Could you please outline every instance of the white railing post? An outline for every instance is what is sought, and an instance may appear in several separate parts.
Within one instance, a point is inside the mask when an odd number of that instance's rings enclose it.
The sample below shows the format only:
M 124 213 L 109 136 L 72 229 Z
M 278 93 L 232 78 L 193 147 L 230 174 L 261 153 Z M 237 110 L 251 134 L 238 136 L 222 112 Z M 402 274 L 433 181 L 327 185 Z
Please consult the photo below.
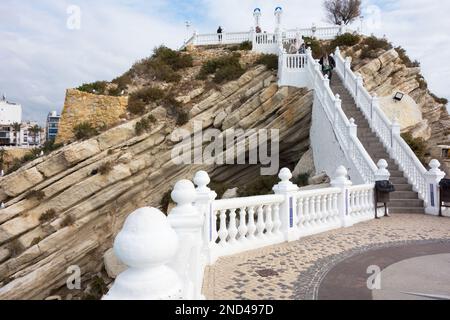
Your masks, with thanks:
M 377 95 L 375 93 L 372 97 L 371 105 L 370 116 L 370 124 L 372 128 L 373 126 L 373 117 L 375 110 L 379 109 L 379 99 Z
M 398 118 L 395 118 L 392 123 L 391 130 L 391 134 L 390 149 L 390 153 L 391 157 L 394 151 L 394 138 L 401 135 L 401 127 L 397 119 Z
M 388 168 L 388 164 L 386 160 L 382 159 L 377 162 L 378 169 L 375 174 L 375 181 L 389 181 L 390 179 L 390 172 L 386 169 Z
M 445 177 L 445 173 L 439 169 L 441 164 L 440 165 L 439 161 L 434 159 L 429 164 L 431 169 L 425 174 L 426 187 L 427 193 L 426 206 L 425 210 L 426 214 L 438 216 L 439 212 L 439 184 L 441 180 Z
M 336 127 L 338 122 L 339 116 L 339 112 L 342 108 L 342 101 L 339 94 L 336 94 L 335 97 L 335 106 L 334 123 Z
M 352 182 L 348 178 L 348 171 L 344 166 L 340 166 L 336 171 L 334 179 L 331 182 L 331 186 L 335 188 L 341 188 L 341 194 L 339 195 L 338 204 L 339 212 L 341 223 L 343 227 L 348 227 L 354 225 L 349 215 L 349 192 L 348 188 L 352 186 Z
M 182 295 L 182 283 L 178 273 L 166 265 L 175 257 L 179 244 L 177 235 L 162 212 L 153 208 L 142 208 L 131 214 L 127 219 L 123 228 L 116 237 L 114 244 L 114 252 L 118 259 L 129 267 L 129 268 L 118 276 L 109 292 L 104 296 L 102 300 L 162 300 L 187 298 Z
M 348 76 L 348 71 L 346 70 L 351 70 L 351 64 L 352 60 L 351 57 L 346 57 L 344 64 L 344 86 L 347 87 L 346 80 Z
M 346 33 L 346 27 L 344 23 L 345 22 L 341 22 L 340 26 L 339 27 L 339 35 L 341 35 L 345 33 Z
M 358 126 L 356 124 L 354 119 L 352 117 L 349 121 L 349 133 L 350 137 L 354 137 L 357 138 L 357 134 Z
M 177 205 L 169 214 L 168 219 L 171 225 L 178 235 L 180 242 L 180 247 L 176 259 L 171 264 L 181 277 L 183 281 L 183 295 L 186 299 L 199 300 L 204 298 L 201 293 L 202 287 L 203 276 L 202 259 L 201 255 L 203 247 L 203 228 L 204 218 L 199 211 L 193 204 L 196 200 L 197 196 L 197 192 L 192 182 L 188 180 L 182 180 L 177 182 L 171 195 L 173 200 Z
M 212 205 L 213 201 L 217 198 L 217 194 L 208 187 L 208 185 L 211 181 L 209 176 L 207 172 L 203 171 L 200 171 L 195 174 L 194 181 L 196 186 L 197 196 L 195 203 L 196 207 L 204 218 L 203 231 L 203 257 L 206 261 L 203 263 L 210 264 L 212 260 L 210 253 L 210 245 L 212 241 L 215 225 L 213 225 L 213 214 Z
M 198 34 L 196 30 L 194 30 L 193 37 L 193 44 L 195 47 L 198 43 Z
M 361 93 L 361 92 L 364 88 L 364 82 L 362 76 L 359 74 L 357 74 L 356 79 L 356 83 L 355 98 L 355 102 L 358 107 L 359 107 L 360 104 L 359 100 Z
M 299 190 L 299 187 L 291 182 L 290 179 L 292 179 L 292 174 L 290 170 L 286 168 L 284 168 L 280 171 L 279 176 L 281 182 L 274 186 L 273 190 L 275 194 L 284 195 L 285 199 L 283 203 L 280 208 L 280 216 L 282 224 L 282 231 L 286 241 L 290 241 L 289 242 L 298 240 L 298 234 L 296 216 L 296 206 L 294 202 L 295 199 L 293 194 Z

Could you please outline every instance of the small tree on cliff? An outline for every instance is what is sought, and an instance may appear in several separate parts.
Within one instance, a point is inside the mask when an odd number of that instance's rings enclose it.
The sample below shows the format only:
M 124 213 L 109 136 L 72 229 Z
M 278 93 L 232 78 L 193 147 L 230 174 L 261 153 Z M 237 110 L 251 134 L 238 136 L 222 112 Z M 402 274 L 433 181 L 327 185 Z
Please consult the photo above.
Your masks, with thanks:
M 361 0 L 324 0 L 324 6 L 326 13 L 327 20 L 331 23 L 339 25 L 343 22 L 346 26 L 357 19 L 361 14 Z

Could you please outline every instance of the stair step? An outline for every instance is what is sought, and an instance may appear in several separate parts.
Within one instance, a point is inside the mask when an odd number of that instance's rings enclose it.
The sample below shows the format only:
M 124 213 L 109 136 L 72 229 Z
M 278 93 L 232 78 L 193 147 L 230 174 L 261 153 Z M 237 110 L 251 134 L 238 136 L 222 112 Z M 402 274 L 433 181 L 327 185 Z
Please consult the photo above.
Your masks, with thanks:
M 391 174 L 391 178 L 395 178 L 396 177 L 400 178 L 404 177 L 404 173 L 402 171 L 396 170 L 389 170 L 390 174 Z
M 424 207 L 424 203 L 423 200 L 417 199 L 406 199 L 408 200 L 400 199 L 391 199 L 391 200 L 389 203 L 389 207 L 392 208 L 414 208 L 419 207 L 417 208 L 422 208 Z
M 406 208 L 408 207 L 402 208 L 395 208 L 389 207 L 389 212 L 392 214 L 424 214 L 425 212 L 426 211 L 422 208 Z
M 408 184 L 408 180 L 406 178 L 402 177 L 401 178 L 397 177 L 393 177 L 389 180 L 395 185 L 400 184 Z
M 408 192 L 406 191 L 412 192 L 413 189 L 411 185 L 407 184 L 395 184 L 394 187 L 395 185 L 396 192 Z M 392 179 L 391 180 L 392 182 Z
M 409 191 L 395 191 L 395 192 L 391 194 L 391 199 L 401 200 L 410 199 L 414 199 L 416 200 L 420 198 L 418 198 L 418 194 L 417 192 Z

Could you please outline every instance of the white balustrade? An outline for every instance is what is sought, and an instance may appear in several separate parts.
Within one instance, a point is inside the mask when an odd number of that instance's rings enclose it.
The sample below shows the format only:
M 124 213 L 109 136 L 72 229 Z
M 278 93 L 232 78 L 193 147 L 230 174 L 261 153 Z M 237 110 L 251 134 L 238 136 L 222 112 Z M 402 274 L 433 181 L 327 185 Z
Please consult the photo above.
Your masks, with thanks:
M 426 178 L 427 170 L 410 147 L 401 136 L 400 127 L 397 121 L 391 122 L 386 116 L 379 106 L 379 101 L 377 95 L 371 96 L 364 86 L 362 79 L 351 70 L 351 66 L 350 59 L 344 60 L 338 47 L 333 57 L 336 59 L 336 67 L 337 73 L 342 80 L 347 89 L 354 98 L 357 106 L 362 112 L 369 123 L 372 130 L 380 139 L 383 145 L 404 173 L 409 182 L 413 187 L 414 191 L 418 192 L 420 198 L 425 201 L 426 206 L 430 206 L 430 201 L 433 197 L 432 193 L 432 189 L 426 182 Z M 370 179 L 366 182 L 372 182 Z

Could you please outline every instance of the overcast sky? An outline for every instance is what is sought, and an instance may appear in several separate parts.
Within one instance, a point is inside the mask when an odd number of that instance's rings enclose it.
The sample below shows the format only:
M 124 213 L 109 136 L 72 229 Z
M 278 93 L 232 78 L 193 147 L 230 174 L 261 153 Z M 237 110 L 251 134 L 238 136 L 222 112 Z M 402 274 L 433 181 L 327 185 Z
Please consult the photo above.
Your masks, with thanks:
M 97 80 L 111 80 L 125 71 L 136 61 L 151 54 L 153 48 L 161 43 L 173 48 L 179 48 L 187 34 L 184 21 L 189 20 L 199 33 L 214 32 L 219 24 L 227 31 L 248 31 L 253 24 L 252 12 L 255 7 L 260 7 L 263 13 L 262 23 L 265 30 L 272 31 L 274 24 L 273 9 L 279 5 L 284 8 L 284 28 L 307 27 L 314 22 L 318 25 L 325 25 L 322 1 L 298 0 L 191 0 L 13 0 L 1 0 L 0 5 L 0 94 L 5 94 L 9 100 L 23 105 L 25 119 L 43 121 L 50 110 L 62 111 L 66 89 Z M 450 20 L 448 16 L 450 9 L 450 1 L 424 0 L 363 0 L 365 23 L 364 32 L 387 36 L 394 44 L 404 46 L 412 58 L 420 61 L 425 76 L 435 94 L 449 98 L 450 78 Z M 81 8 L 79 23 L 77 8 Z

